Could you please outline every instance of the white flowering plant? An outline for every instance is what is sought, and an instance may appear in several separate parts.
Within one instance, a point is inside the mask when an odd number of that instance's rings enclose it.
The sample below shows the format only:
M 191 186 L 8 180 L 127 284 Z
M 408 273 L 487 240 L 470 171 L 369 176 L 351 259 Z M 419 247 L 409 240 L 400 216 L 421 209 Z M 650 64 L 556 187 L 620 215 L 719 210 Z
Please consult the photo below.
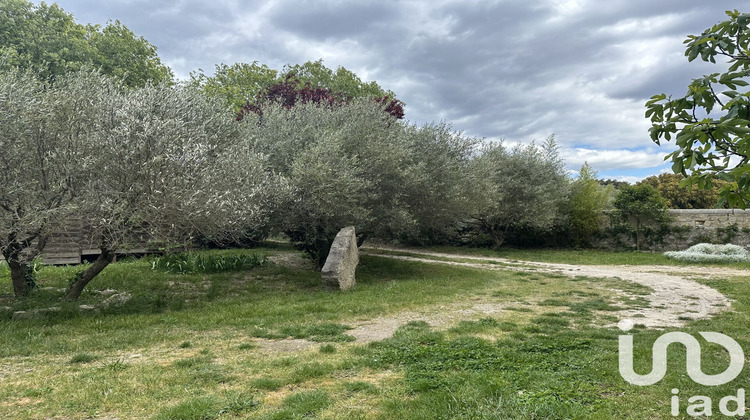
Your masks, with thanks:
M 750 261 L 750 256 L 747 250 L 740 246 L 731 244 L 717 244 L 701 243 L 692 246 L 685 250 L 681 251 L 673 251 L 665 252 L 664 256 L 684 262 L 746 262 Z

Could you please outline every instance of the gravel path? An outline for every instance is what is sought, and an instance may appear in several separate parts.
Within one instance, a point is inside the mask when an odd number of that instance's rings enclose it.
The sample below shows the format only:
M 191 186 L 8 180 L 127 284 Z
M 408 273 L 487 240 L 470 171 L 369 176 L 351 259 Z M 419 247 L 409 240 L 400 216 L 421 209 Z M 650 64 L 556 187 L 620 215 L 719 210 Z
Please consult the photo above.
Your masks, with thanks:
M 614 313 L 619 319 L 632 319 L 637 323 L 653 328 L 676 327 L 682 326 L 689 319 L 707 318 L 730 308 L 731 301 L 715 289 L 694 281 L 693 277 L 719 277 L 746 276 L 750 273 L 741 270 L 712 267 L 597 265 L 577 265 L 521 261 L 499 258 L 380 247 L 367 247 L 361 250 L 362 254 L 403 260 L 471 267 L 490 270 L 507 270 L 557 273 L 573 277 L 580 276 L 599 278 L 616 278 L 650 287 L 654 292 L 643 297 L 650 301 L 647 307 L 624 310 Z M 462 319 L 473 319 L 498 313 L 503 310 L 503 304 L 483 302 L 465 303 L 458 305 L 445 305 L 431 308 L 429 313 L 409 311 L 352 324 L 354 328 L 346 333 L 356 338 L 356 343 L 363 344 L 388 338 L 400 327 L 410 321 L 424 321 L 436 328 L 446 328 Z M 261 347 L 271 352 L 297 352 L 320 345 L 306 340 L 257 340 Z M 416 256 L 392 255 L 372 252 L 377 250 L 412 254 Z
M 730 308 L 732 302 L 717 290 L 690 279 L 695 276 L 712 277 L 748 275 L 750 273 L 740 270 L 709 267 L 608 265 L 604 266 L 533 262 L 525 262 L 493 257 L 479 257 L 467 255 L 373 247 L 369 249 L 399 252 L 406 252 L 410 254 L 456 260 L 473 260 L 477 263 L 440 260 L 426 258 L 380 254 L 371 254 L 383 257 L 431 263 L 455 265 L 495 270 L 539 271 L 559 273 L 573 277 L 578 276 L 601 278 L 617 278 L 647 286 L 654 292 L 644 297 L 650 302 L 649 307 L 617 312 L 619 318 L 635 318 L 637 323 L 652 327 L 677 327 L 683 325 L 686 319 L 700 319 L 709 317 Z M 500 263 L 500 265 L 486 262 Z

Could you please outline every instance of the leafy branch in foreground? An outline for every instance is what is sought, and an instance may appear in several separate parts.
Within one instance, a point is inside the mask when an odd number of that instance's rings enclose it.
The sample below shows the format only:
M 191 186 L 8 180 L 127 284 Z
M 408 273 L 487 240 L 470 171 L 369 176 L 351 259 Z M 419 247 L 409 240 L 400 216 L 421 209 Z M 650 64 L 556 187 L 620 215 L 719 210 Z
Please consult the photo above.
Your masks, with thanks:
M 720 188 L 719 207 L 726 202 L 732 207 L 746 208 L 750 200 L 750 119 L 750 93 L 745 89 L 748 85 L 747 79 L 750 74 L 750 14 L 734 11 L 725 12 L 730 19 L 721 22 L 706 30 L 700 35 L 691 35 L 685 40 L 686 48 L 685 54 L 690 62 L 700 57 L 703 61 L 715 63 L 717 56 L 728 58 L 729 69 L 722 73 L 713 73 L 693 80 L 685 97 L 675 98 L 662 94 L 653 96 L 646 104 L 646 117 L 651 119 L 650 137 L 656 143 L 673 140 L 678 149 L 666 156 L 672 161 L 672 170 L 687 177 L 682 185 L 689 186 L 696 184 L 701 188 L 712 188 L 712 180 L 721 179 L 729 182 Z

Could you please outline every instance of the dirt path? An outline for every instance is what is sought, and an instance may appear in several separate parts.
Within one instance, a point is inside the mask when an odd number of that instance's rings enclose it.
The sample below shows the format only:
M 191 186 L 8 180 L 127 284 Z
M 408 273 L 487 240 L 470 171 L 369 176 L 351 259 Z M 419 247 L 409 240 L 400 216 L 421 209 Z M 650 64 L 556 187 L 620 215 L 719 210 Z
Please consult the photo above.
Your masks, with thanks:
M 624 310 L 614 313 L 619 319 L 632 319 L 637 323 L 653 328 L 678 327 L 685 324 L 686 320 L 707 318 L 730 308 L 730 300 L 716 290 L 691 279 L 695 277 L 736 276 L 749 275 L 742 270 L 718 268 L 673 266 L 581 265 L 519 261 L 493 257 L 483 257 L 435 252 L 377 247 L 367 247 L 362 250 L 363 254 L 403 260 L 471 267 L 490 270 L 506 270 L 557 273 L 573 277 L 580 276 L 599 278 L 616 278 L 646 286 L 654 291 L 645 297 L 650 302 L 647 307 Z M 483 302 L 464 304 L 448 305 L 432 308 L 429 313 L 408 311 L 353 324 L 354 328 L 346 333 L 356 338 L 356 343 L 363 344 L 388 338 L 400 327 L 409 321 L 424 321 L 436 328 L 446 328 L 462 319 L 473 319 L 498 313 L 503 310 L 503 304 Z M 260 340 L 261 347 L 273 352 L 297 352 L 320 344 L 304 340 L 280 340 L 276 341 Z M 408 253 L 410 256 L 386 254 L 377 251 Z
M 640 284 L 651 288 L 654 292 L 644 297 L 651 303 L 648 307 L 635 310 L 626 310 L 616 313 L 619 318 L 635 318 L 637 323 L 652 327 L 675 327 L 683 325 L 686 319 L 700 319 L 709 317 L 729 308 L 731 304 L 729 299 L 716 290 L 690 279 L 696 276 L 705 277 L 749 275 L 741 270 L 717 268 L 673 266 L 581 265 L 519 261 L 493 257 L 479 257 L 467 255 L 373 247 L 369 249 L 397 252 L 405 252 L 430 258 L 426 258 L 381 254 L 371 254 L 384 257 L 431 263 L 465 266 L 493 270 L 509 270 L 559 273 L 573 277 L 580 276 L 599 278 L 615 278 Z M 462 262 L 454 260 L 468 260 L 477 262 Z

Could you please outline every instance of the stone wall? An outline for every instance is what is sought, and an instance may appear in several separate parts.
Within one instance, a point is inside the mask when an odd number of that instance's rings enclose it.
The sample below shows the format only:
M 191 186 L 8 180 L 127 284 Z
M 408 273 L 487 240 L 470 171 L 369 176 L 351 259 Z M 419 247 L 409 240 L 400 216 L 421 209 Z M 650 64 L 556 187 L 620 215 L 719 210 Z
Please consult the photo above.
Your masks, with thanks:
M 659 252 L 675 250 L 682 250 L 698 243 L 730 243 L 750 248 L 750 210 L 714 209 L 676 209 L 667 211 L 671 221 L 671 227 L 668 232 L 660 234 L 656 233 L 647 238 L 644 244 L 644 250 Z M 606 235 L 595 243 L 596 247 L 608 249 L 634 248 L 635 244 L 631 235 L 625 234 L 619 234 L 613 237 Z
M 719 228 L 725 228 L 735 223 L 740 229 L 745 228 L 750 229 L 750 210 L 724 209 L 680 209 L 678 210 L 669 210 L 668 213 L 673 220 L 672 224 L 679 226 L 687 226 L 699 228 L 708 228 L 712 229 Z

